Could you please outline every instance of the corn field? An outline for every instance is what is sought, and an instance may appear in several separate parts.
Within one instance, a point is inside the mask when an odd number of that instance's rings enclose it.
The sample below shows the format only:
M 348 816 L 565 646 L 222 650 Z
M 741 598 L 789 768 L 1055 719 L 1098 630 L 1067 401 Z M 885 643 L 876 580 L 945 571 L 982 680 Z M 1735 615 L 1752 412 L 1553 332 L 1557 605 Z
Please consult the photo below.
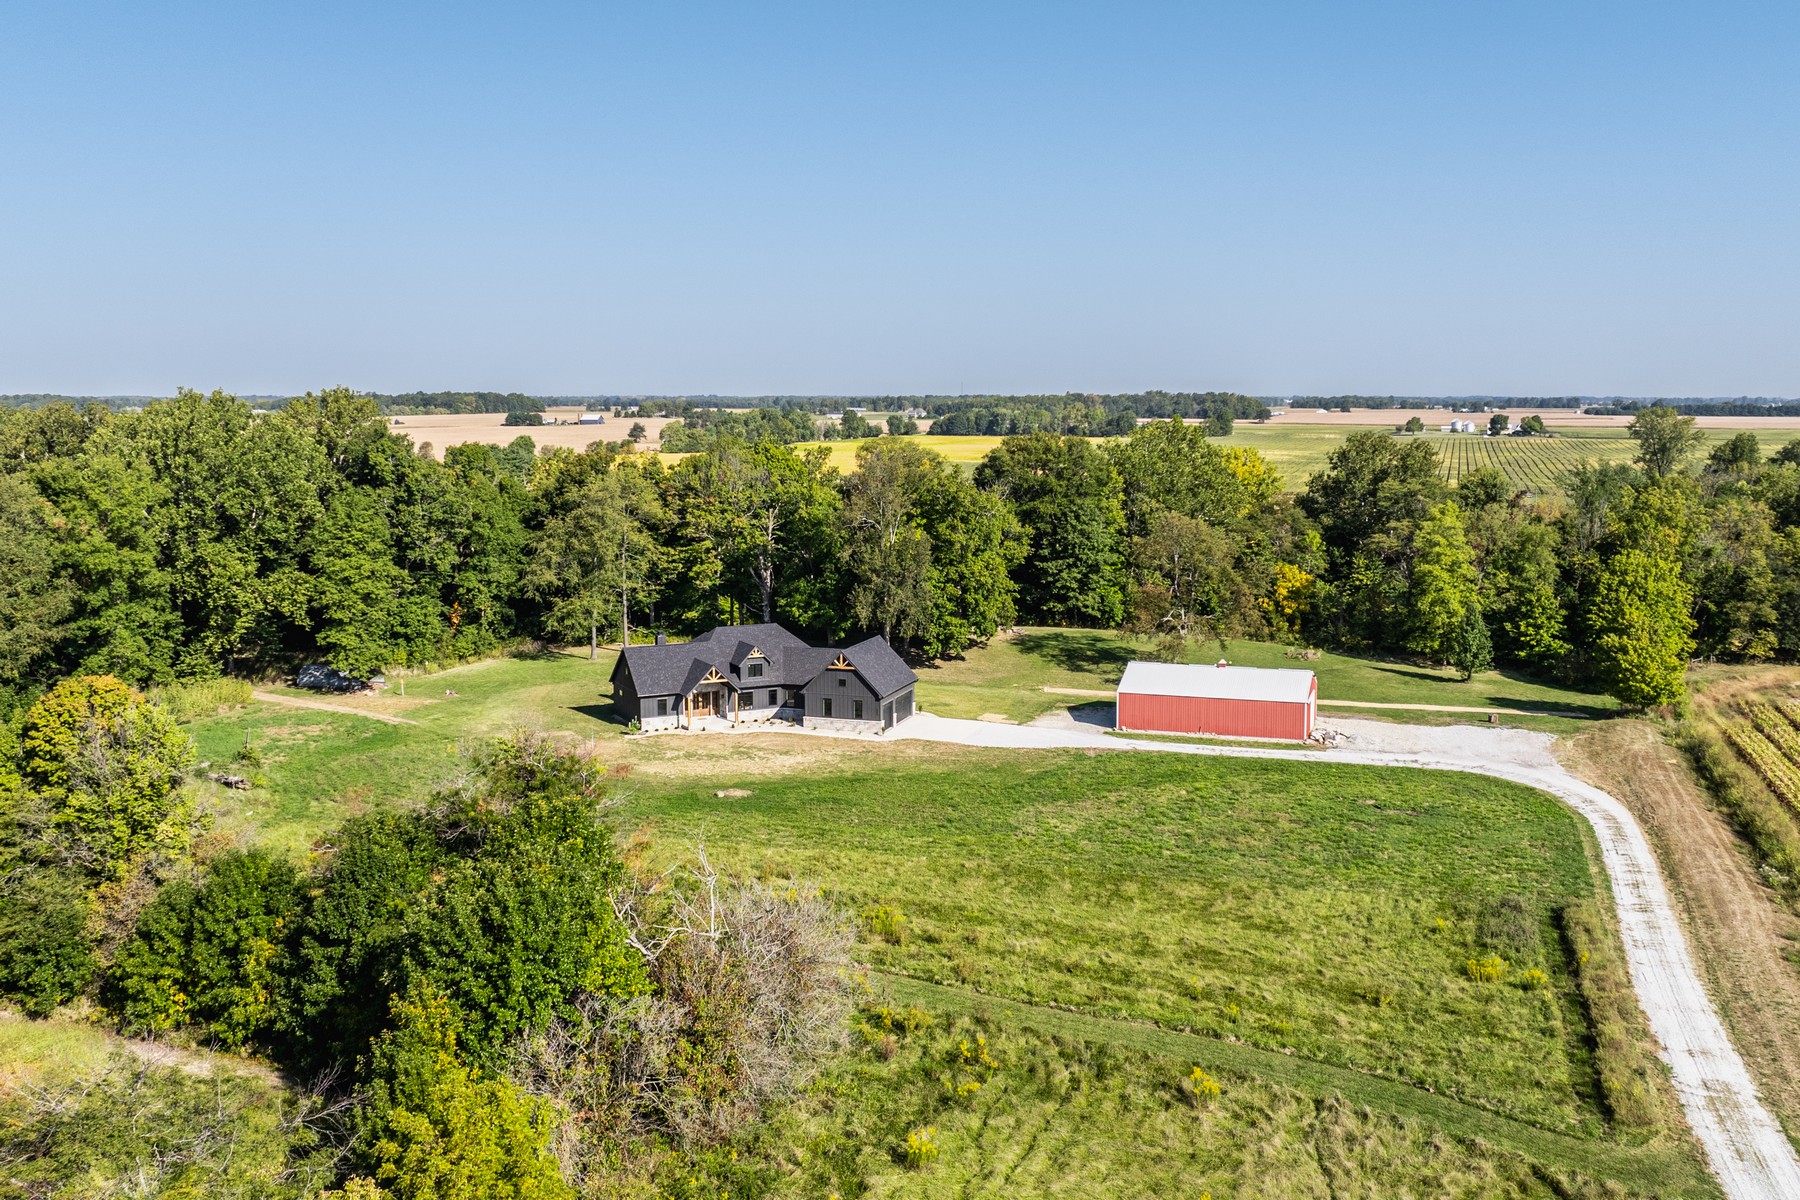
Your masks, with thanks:
M 1481 466 L 1499 470 L 1513 487 L 1541 494 L 1562 493 L 1570 471 L 1590 461 L 1629 461 L 1636 445 L 1628 440 L 1613 438 L 1523 437 L 1489 437 L 1477 434 L 1427 434 L 1441 460 L 1444 479 L 1453 484 Z
M 1768 786 L 1777 796 L 1796 811 L 1800 813 L 1800 702 L 1790 700 L 1777 704 L 1762 702 L 1743 705 L 1737 712 L 1741 719 L 1726 727 L 1726 738 L 1736 753 Z

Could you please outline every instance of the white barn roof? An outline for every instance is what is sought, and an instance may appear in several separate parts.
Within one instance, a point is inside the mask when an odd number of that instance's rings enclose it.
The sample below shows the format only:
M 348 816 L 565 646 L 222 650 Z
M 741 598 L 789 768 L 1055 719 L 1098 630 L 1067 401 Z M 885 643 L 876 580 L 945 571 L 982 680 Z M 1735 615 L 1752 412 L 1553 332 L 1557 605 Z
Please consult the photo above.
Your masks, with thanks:
M 1118 688 L 1119 693 L 1292 703 L 1307 703 L 1312 693 L 1314 674 L 1311 670 L 1292 668 L 1260 668 L 1241 666 L 1195 665 L 1132 661 L 1126 667 Z

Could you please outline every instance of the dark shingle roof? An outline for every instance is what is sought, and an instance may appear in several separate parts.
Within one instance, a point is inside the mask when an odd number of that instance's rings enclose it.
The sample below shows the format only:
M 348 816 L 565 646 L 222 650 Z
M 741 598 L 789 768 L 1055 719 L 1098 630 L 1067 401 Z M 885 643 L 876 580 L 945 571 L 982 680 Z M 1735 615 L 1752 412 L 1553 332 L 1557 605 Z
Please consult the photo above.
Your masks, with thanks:
M 745 682 L 740 669 L 752 650 L 761 650 L 769 663 L 768 671 L 751 686 L 803 686 L 824 666 L 819 652 L 776 623 L 715 627 L 686 643 L 630 646 L 623 655 L 638 696 L 687 694 L 713 668 L 737 685 Z
M 777 623 L 718 627 L 683 643 L 629 646 L 622 655 L 638 696 L 686 695 L 714 668 L 738 687 L 801 687 L 810 682 L 842 653 L 877 695 L 884 698 L 915 682 L 917 677 L 881 636 L 873 637 L 840 650 L 810 646 Z M 752 649 L 762 651 L 769 665 L 765 675 L 752 681 L 740 672 Z
M 843 649 L 843 654 L 863 677 L 878 696 L 884 698 L 915 682 L 918 678 L 882 636 L 874 636 Z

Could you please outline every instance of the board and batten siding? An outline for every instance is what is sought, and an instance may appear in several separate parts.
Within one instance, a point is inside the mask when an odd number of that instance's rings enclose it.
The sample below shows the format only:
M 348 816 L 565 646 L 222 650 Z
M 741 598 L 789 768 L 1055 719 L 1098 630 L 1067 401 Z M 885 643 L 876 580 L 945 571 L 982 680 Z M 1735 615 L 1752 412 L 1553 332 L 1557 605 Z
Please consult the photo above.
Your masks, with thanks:
M 851 670 L 831 669 L 824 672 L 804 688 L 805 714 L 810 724 L 813 719 L 853 720 L 853 701 L 860 700 L 863 704 L 863 721 L 880 723 L 880 700 L 857 673 Z M 828 697 L 832 702 L 832 710 L 828 719 L 823 703 Z

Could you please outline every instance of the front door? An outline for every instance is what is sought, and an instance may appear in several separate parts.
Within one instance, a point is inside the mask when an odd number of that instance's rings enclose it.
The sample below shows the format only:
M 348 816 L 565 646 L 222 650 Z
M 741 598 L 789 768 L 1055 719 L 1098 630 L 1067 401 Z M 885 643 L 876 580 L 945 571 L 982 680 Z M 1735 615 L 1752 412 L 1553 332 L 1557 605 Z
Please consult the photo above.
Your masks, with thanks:
M 715 694 L 712 690 L 699 690 L 694 693 L 692 698 L 691 715 L 696 718 L 704 718 L 716 715 Z

